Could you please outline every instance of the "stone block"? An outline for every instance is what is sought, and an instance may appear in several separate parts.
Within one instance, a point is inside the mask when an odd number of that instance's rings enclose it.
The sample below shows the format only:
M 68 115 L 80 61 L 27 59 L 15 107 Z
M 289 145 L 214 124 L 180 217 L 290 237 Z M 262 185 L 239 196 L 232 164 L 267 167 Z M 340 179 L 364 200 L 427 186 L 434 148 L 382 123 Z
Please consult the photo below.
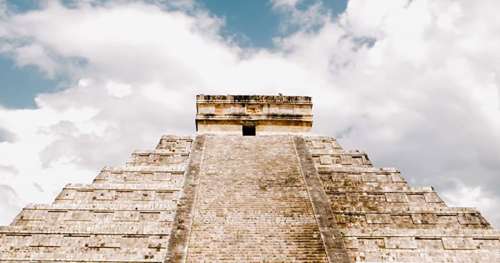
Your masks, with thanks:
M 482 221 L 480 217 L 480 215 L 473 213 L 459 213 L 457 216 L 458 222 L 463 225 L 470 225 L 470 224 L 474 225 L 478 225 L 482 223 Z
M 328 165 L 332 164 L 332 160 L 330 156 L 328 155 L 320 155 L 319 158 L 320 160 L 320 164 L 323 165 Z
M 439 196 L 434 192 L 427 192 L 429 193 L 424 193 L 424 197 L 426 202 L 431 203 L 441 203 L 443 202 Z
M 379 250 L 385 248 L 385 242 L 384 238 L 371 238 L 365 237 L 361 238 L 359 237 L 357 238 L 358 242 L 358 248 L 360 251 L 364 251 Z
M 438 220 L 436 214 L 430 213 L 416 213 L 411 215 L 414 224 L 437 224 L 438 222 Z
M 408 201 L 407 195 L 404 193 L 385 193 L 385 195 L 387 202 L 396 203 L 407 203 Z
M 440 250 L 444 249 L 443 244 L 441 237 L 417 237 L 416 240 L 415 239 L 418 248 L 424 251 Z
M 389 224 L 393 223 L 392 219 L 390 214 L 366 214 L 366 219 L 368 224 Z
M 476 249 L 479 247 L 477 246 L 472 238 L 464 237 L 443 237 L 442 240 L 444 249 L 451 250 L 471 250 Z
M 497 251 L 499 253 L 500 253 L 499 249 L 500 245 L 500 239 L 498 238 L 486 238 L 476 237 L 478 238 L 474 238 L 474 241 L 477 246 L 481 249 Z
M 385 248 L 390 249 L 416 249 L 417 247 L 417 243 L 414 237 L 386 237 L 385 240 Z

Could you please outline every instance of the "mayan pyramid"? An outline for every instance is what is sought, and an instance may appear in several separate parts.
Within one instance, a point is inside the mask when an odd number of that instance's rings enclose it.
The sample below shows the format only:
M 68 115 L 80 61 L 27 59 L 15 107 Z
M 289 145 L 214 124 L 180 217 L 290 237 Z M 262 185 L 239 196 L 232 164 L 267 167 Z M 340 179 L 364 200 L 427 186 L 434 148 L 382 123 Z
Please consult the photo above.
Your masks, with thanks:
M 91 184 L 68 184 L 50 205 L 40 204 L 26 206 L 9 226 L 0 227 L 0 262 L 6 262 L 500 262 L 500 231 L 493 229 L 475 209 L 448 207 L 431 187 L 410 187 L 396 168 L 375 168 L 364 152 L 343 150 L 334 138 L 309 135 L 312 124 L 312 102 L 310 97 L 282 96 L 213 96 L 199 95 L 196 102 L 197 110 L 196 123 L 197 135 L 193 137 L 163 136 L 154 150 L 135 151 L 123 167 L 105 167 Z

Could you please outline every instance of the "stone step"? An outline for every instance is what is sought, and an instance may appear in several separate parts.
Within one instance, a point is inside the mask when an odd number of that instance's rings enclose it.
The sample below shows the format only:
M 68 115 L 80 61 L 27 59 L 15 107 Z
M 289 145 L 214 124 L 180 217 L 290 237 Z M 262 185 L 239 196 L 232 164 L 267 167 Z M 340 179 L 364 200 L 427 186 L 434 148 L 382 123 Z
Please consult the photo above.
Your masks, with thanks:
M 47 247 L 67 247 L 68 249 L 75 248 L 85 248 L 95 246 L 91 243 L 97 244 L 102 247 L 110 247 L 114 243 L 113 247 L 122 248 L 165 248 L 165 246 L 168 241 L 168 236 L 164 235 L 125 234 L 121 235 L 117 234 L 103 234 L 97 233 L 93 234 L 79 233 L 54 233 L 50 234 L 42 233 L 20 233 L 18 234 L 4 234 L 0 237 L 3 242 L 1 246 L 2 251 L 12 250 L 11 245 L 16 243 L 21 246 L 30 247 L 44 246 Z M 134 240 L 138 243 L 133 244 Z
M 359 167 L 352 169 L 354 167 L 342 167 L 342 169 L 333 169 L 329 166 L 330 167 L 317 167 L 318 172 L 323 181 L 324 180 L 335 182 L 343 182 L 345 181 L 361 183 L 402 183 L 406 184 L 407 183 L 401 176 L 400 172 L 396 171 L 389 171 L 385 168 L 381 169 L 377 169 L 372 167 L 360 171 Z
M 179 152 L 172 151 L 167 149 L 151 149 L 149 150 L 136 150 L 132 152 L 132 156 L 134 157 L 155 156 L 176 157 L 181 157 L 179 156 L 188 157 L 189 155 L 189 151 Z
M 85 192 L 85 191 L 104 190 L 122 190 L 127 191 L 125 190 L 138 191 L 169 191 L 173 192 L 178 191 L 181 186 L 174 187 L 170 184 L 165 182 L 166 183 L 158 183 L 152 184 L 142 183 L 136 184 L 114 183 L 103 183 L 81 184 L 75 184 L 71 183 L 66 185 L 63 189 L 74 190 Z
M 74 234 L 105 235 L 103 234 L 112 235 L 160 235 L 164 236 L 170 234 L 170 228 L 167 227 L 163 228 L 158 228 L 158 225 L 162 224 L 161 222 L 157 224 L 142 223 L 136 224 L 122 224 L 120 228 L 112 222 L 107 223 L 103 221 L 103 224 L 95 224 L 91 225 L 83 224 L 75 224 L 60 226 L 44 225 L 40 226 L 36 225 L 32 226 L 19 226 L 15 225 L 7 226 L 0 226 L 0 234 L 13 236 L 18 235 L 30 235 L 41 234 L 45 235 L 50 234 Z
M 490 226 L 488 222 L 476 211 L 465 212 L 448 210 L 442 209 L 445 211 L 435 211 L 431 210 L 423 211 L 404 212 L 394 213 L 381 213 L 359 212 L 350 213 L 343 211 L 334 211 L 334 215 L 338 224 L 342 225 L 344 227 L 358 227 L 363 226 L 371 228 L 386 228 L 391 227 L 396 229 L 399 228 L 489 228 Z
M 209 261 L 214 262 L 224 261 L 283 262 L 326 262 L 327 258 L 319 230 L 300 169 L 292 138 L 288 136 L 261 136 L 253 137 L 231 136 L 207 136 L 205 150 L 199 177 L 194 217 L 188 249 L 187 262 Z
M 57 196 L 54 202 L 57 203 L 112 203 L 131 203 L 135 202 L 139 203 L 156 202 L 171 202 L 177 200 L 180 194 L 180 185 L 174 186 L 167 183 L 163 184 L 93 184 L 89 185 L 77 184 L 70 184 L 64 187 L 62 192 Z
M 85 199 L 58 199 L 54 201 L 54 204 L 69 205 L 73 204 L 78 205 L 93 205 L 96 207 L 111 207 L 115 205 L 122 205 L 120 204 L 129 205 L 134 205 L 143 206 L 154 205 L 157 201 L 166 202 L 165 207 L 175 207 L 177 203 L 177 200 L 162 200 L 152 199 L 148 198 L 148 200 L 141 200 L 139 199 L 131 200 L 128 198 L 123 198 L 122 200 L 118 201 L 111 199 L 96 199 L 92 201 L 93 197 L 85 197 Z
M 324 166 L 328 167 L 330 166 L 334 167 L 339 166 L 343 167 L 348 166 L 361 166 L 370 167 L 373 165 L 369 159 L 367 154 L 363 152 L 351 152 L 341 151 L 333 153 L 315 152 L 313 151 L 311 154 L 314 162 L 320 167 Z
M 189 152 L 178 153 L 176 152 L 171 152 L 168 150 L 159 149 L 155 150 L 133 151 L 131 158 L 127 161 L 126 165 L 154 165 L 152 166 L 158 165 L 179 164 L 184 163 L 188 160 Z
M 53 226 L 58 225 L 65 225 L 78 224 L 82 225 L 89 224 L 125 224 L 129 223 L 133 224 L 146 223 L 172 222 L 175 215 L 174 211 L 134 211 L 96 210 L 28 210 L 24 209 L 16 218 L 12 225 L 49 225 Z
M 497 262 L 500 257 L 500 233 L 498 230 L 484 229 L 457 229 L 443 228 L 421 229 L 397 229 L 393 228 L 377 229 L 362 227 L 364 228 L 347 228 L 341 231 L 344 237 L 345 246 L 355 260 L 386 261 L 399 261 L 414 259 L 416 255 L 423 262 L 482 262 L 483 259 L 494 260 L 491 262 Z M 362 253 L 357 253 L 357 251 L 362 251 Z
M 477 250 L 429 250 L 428 247 L 434 247 L 434 240 L 429 240 L 422 249 L 384 249 L 372 250 L 363 247 L 359 250 L 364 252 L 356 253 L 352 252 L 352 260 L 356 262 L 418 262 L 441 263 L 447 263 L 451 262 L 458 263 L 471 263 L 494 262 L 500 262 L 500 254 L 495 251 L 485 249 Z
M 162 203 L 140 204 L 114 203 L 116 204 L 79 204 L 75 203 L 63 204 L 29 204 L 23 209 L 31 209 L 35 210 L 39 209 L 46 210 L 93 210 L 116 211 L 171 211 L 175 210 L 176 206 L 176 202 L 164 202 Z
M 374 181 L 391 182 L 406 182 L 398 169 L 390 167 L 357 166 L 328 165 L 317 165 L 315 162 L 315 166 L 319 174 L 331 174 L 338 177 L 342 180 L 342 176 L 347 179 L 351 179 L 357 181 Z
M 342 234 L 347 237 L 351 236 L 356 237 L 383 237 L 387 236 L 402 237 L 408 236 L 419 237 L 435 238 L 442 237 L 459 237 L 482 238 L 498 240 L 500 239 L 500 230 L 494 229 L 406 229 L 406 230 L 386 228 L 387 229 L 372 229 L 374 230 L 363 228 L 348 228 L 341 230 Z
M 100 243 L 90 244 L 86 247 L 52 246 L 27 246 L 1 251 L 0 256 L 0 262 L 114 262 L 154 262 L 163 263 L 166 253 L 166 248 L 157 248 L 153 247 L 149 248 L 136 248 L 132 247 L 128 248 L 115 247 L 117 244 Z M 74 242 L 74 240 L 69 240 L 65 242 Z M 140 240 L 135 241 L 139 244 Z M 130 239 L 129 242 L 135 242 Z
M 308 147 L 310 152 L 312 153 L 316 150 L 320 151 L 321 152 L 334 153 L 332 152 L 342 151 L 343 149 L 340 145 L 335 138 L 323 136 L 304 136 L 304 139 Z
M 99 184 L 114 183 L 139 184 L 161 184 L 163 183 L 170 184 L 181 187 L 184 181 L 184 170 L 174 171 L 157 171 L 147 172 L 143 171 L 139 172 L 129 171 L 118 171 L 104 170 L 99 173 L 99 175 L 94 179 L 93 183 Z
M 107 166 L 102 169 L 101 172 L 120 173 L 148 173 L 159 172 L 157 173 L 166 172 L 173 172 L 171 173 L 179 172 L 183 172 L 185 169 L 186 164 L 184 163 L 182 164 L 171 164 L 152 166 L 145 165 L 145 166 L 136 165 L 132 166 L 115 166 L 113 167 Z
M 450 250 L 454 251 L 467 250 L 485 250 L 485 252 L 491 253 L 491 250 L 498 250 L 500 242 L 497 238 L 472 237 L 458 236 L 449 237 L 437 236 L 432 237 L 408 236 L 377 236 L 365 237 L 359 236 L 353 237 L 348 235 L 345 239 L 347 248 L 353 250 L 371 251 L 388 252 L 391 250 L 397 250 L 401 251 L 402 249 L 415 250 L 420 250 L 420 252 L 441 251 Z
M 191 145 L 193 141 L 193 138 L 186 136 L 164 135 L 163 135 L 160 140 L 157 146 L 156 145 L 156 149 L 162 149 L 169 150 L 173 152 L 190 152 L 191 150 Z
M 405 183 L 401 183 L 369 182 L 361 182 L 345 180 L 346 181 L 327 181 L 323 180 L 324 190 L 330 192 L 383 192 L 381 193 L 390 192 L 398 193 L 405 192 L 411 192 L 411 188 Z

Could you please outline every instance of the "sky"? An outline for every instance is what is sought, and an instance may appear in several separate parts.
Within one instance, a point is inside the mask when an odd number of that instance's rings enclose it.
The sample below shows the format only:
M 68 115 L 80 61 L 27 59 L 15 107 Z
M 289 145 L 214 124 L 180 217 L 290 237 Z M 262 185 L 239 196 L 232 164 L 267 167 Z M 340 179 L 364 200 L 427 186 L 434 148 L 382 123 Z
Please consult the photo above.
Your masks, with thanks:
M 344 148 L 365 150 L 377 167 L 398 167 L 413 186 L 432 185 L 451 206 L 477 207 L 494 226 L 500 226 L 500 78 L 500 23 L 495 10 L 500 10 L 500 2 L 493 0 L 474 1 L 462 0 L 387 0 L 383 1 L 361 0 L 340 1 L 300 0 L 232 1 L 161 0 L 11 1 L 0 0 L 0 157 L 0 224 L 8 224 L 26 203 L 49 203 L 66 183 L 90 183 L 102 167 L 123 164 L 134 149 L 152 149 L 162 134 L 194 134 L 194 95 L 199 94 L 276 94 L 313 96 L 314 106 L 314 133 L 336 137 Z

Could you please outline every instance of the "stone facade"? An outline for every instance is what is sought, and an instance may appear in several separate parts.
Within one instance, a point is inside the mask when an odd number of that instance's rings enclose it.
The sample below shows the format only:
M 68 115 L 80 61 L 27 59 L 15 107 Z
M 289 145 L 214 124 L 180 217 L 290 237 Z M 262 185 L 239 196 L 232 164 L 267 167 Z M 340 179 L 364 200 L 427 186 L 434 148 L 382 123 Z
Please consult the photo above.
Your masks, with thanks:
M 217 127 L 208 127 L 195 137 L 163 136 L 154 150 L 134 152 L 124 167 L 104 168 L 90 185 L 68 184 L 50 205 L 32 205 L 25 207 L 9 226 L 0 227 L 0 262 L 500 262 L 500 231 L 492 229 L 486 220 L 475 209 L 448 207 L 431 187 L 410 187 L 396 168 L 375 168 L 364 152 L 343 150 L 334 138 L 296 134 L 296 124 L 283 122 L 279 131 L 269 135 L 241 136 L 241 128 L 232 134 L 228 134 L 223 123 L 214 123 Z M 246 102 L 269 104 L 271 97 L 244 97 Z M 295 99 L 282 96 L 282 101 L 292 101 L 286 106 L 293 108 Z
M 312 124 L 312 102 L 310 97 L 300 96 L 260 96 L 240 95 L 236 96 L 230 95 L 198 95 L 196 103 L 197 114 L 196 117 L 196 126 L 198 133 L 212 133 L 241 134 L 243 126 L 253 127 L 258 135 L 267 134 L 300 133 L 305 133 L 311 130 Z

